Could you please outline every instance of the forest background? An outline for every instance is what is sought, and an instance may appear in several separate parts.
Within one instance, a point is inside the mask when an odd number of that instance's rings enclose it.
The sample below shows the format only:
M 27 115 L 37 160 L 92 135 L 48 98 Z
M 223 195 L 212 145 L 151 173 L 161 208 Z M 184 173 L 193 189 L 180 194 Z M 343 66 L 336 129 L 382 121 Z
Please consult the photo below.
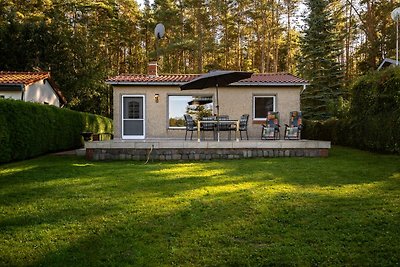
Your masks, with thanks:
M 385 57 L 394 58 L 396 51 L 396 26 L 389 13 L 400 4 L 399 0 L 165 0 L 144 1 L 140 4 L 132 0 L 0 0 L 0 71 L 31 71 L 35 70 L 50 71 L 67 99 L 69 108 L 107 116 L 112 114 L 112 99 L 111 88 L 104 82 L 108 77 L 123 73 L 146 73 L 148 62 L 156 58 L 154 28 L 157 23 L 164 23 L 167 35 L 159 41 L 159 72 L 164 74 L 173 73 L 202 73 L 215 69 L 253 71 L 257 73 L 272 72 L 289 72 L 309 80 L 311 84 L 302 96 L 302 108 L 310 118 L 323 119 L 339 115 L 348 98 L 348 87 L 356 78 L 375 69 Z

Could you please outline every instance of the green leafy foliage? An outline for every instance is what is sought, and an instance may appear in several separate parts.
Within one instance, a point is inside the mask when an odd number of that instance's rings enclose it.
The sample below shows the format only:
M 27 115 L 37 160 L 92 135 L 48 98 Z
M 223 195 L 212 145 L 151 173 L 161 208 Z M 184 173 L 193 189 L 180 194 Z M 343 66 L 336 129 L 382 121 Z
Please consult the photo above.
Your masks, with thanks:
M 58 108 L 51 106 L 12 100 L 0 100 L 0 163 L 9 161 L 26 159 L 46 153 L 71 149 L 82 147 L 82 142 L 81 132 L 86 131 L 91 131 L 95 133 L 108 132 L 112 132 L 112 124 L 110 119 L 101 116 Z
M 400 68 L 391 68 L 384 71 L 372 73 L 362 77 L 354 83 L 350 91 L 351 97 L 350 108 L 346 117 L 341 119 L 331 119 L 323 122 L 315 121 L 306 121 L 303 133 L 303 137 L 309 139 L 315 139 L 330 140 L 335 144 L 348 145 L 367 150 L 396 153 L 400 153 Z

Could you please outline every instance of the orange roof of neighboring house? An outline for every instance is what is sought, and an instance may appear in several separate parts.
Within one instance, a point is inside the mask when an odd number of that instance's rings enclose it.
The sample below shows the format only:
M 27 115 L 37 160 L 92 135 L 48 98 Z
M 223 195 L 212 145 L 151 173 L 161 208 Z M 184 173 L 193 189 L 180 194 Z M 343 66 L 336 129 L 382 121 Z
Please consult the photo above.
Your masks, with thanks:
M 26 86 L 34 83 L 39 81 L 47 79 L 55 92 L 59 97 L 60 101 L 61 102 L 65 104 L 67 102 L 65 97 L 63 95 L 59 88 L 53 80 L 52 80 L 49 72 L 9 72 L 1 71 L 0 74 L 0 85 L 22 85 Z
M 36 82 L 41 80 L 50 78 L 50 73 L 46 72 L 2 72 L 4 71 L 0 72 L 0 84 L 18 84 L 29 85 Z
M 132 74 L 123 74 L 111 78 L 107 80 L 107 83 L 113 85 L 158 85 L 179 85 L 192 80 L 202 75 L 200 74 L 173 74 L 153 76 L 148 75 Z M 288 73 L 284 73 L 273 73 L 253 74 L 251 78 L 245 79 L 233 84 L 234 85 L 260 85 L 258 86 L 267 85 L 292 85 L 290 86 L 299 85 L 307 85 L 308 81 L 305 80 Z

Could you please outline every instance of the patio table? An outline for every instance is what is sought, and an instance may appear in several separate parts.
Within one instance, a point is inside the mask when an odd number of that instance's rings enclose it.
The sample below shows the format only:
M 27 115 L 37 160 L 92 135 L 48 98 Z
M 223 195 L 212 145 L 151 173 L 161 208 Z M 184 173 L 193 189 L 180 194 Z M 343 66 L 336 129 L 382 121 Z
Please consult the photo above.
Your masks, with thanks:
M 204 123 L 214 123 L 216 128 L 217 126 L 217 124 L 222 125 L 222 124 L 226 125 L 228 124 L 233 125 L 231 124 L 236 124 L 236 128 L 235 135 L 236 141 L 239 142 L 239 120 L 200 120 L 196 123 L 198 124 L 197 131 L 198 142 L 200 142 L 201 124 Z M 217 141 L 219 142 L 220 140 L 219 135 L 219 131 L 217 134 Z

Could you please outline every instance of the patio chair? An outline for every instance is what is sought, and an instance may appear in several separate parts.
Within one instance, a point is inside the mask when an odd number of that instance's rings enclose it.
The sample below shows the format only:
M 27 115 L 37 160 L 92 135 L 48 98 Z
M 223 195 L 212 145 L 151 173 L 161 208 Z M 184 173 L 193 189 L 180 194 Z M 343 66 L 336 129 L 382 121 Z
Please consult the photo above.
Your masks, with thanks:
M 246 136 L 247 140 L 249 140 L 248 133 L 248 124 L 249 114 L 244 114 L 240 117 L 239 124 L 239 128 L 240 138 L 242 141 L 242 132 L 246 132 Z
M 195 123 L 191 115 L 185 114 L 184 115 L 186 129 L 185 136 L 185 140 L 187 140 L 187 134 L 190 130 L 191 133 L 190 140 L 192 140 L 193 132 L 196 131 L 197 131 L 197 126 L 196 128 Z
M 267 123 L 262 125 L 262 132 L 261 139 L 268 140 L 276 140 L 280 138 L 280 131 L 279 126 L 280 128 L 279 121 L 279 112 L 268 112 L 266 122 Z
M 289 140 L 299 140 L 301 137 L 301 131 L 303 126 L 302 123 L 302 112 L 300 111 L 291 111 L 290 114 L 289 125 L 285 123 L 285 130 L 284 139 Z
M 219 127 L 216 129 L 219 130 L 221 132 L 227 131 L 229 132 L 228 139 L 231 140 L 231 132 L 235 130 L 235 127 L 232 127 L 232 123 L 230 122 L 223 122 L 229 120 L 229 116 L 227 115 L 220 115 L 219 118 Z
M 214 132 L 213 133 L 213 137 L 215 141 L 216 137 L 216 127 L 215 122 L 203 122 L 200 129 L 203 135 L 203 139 L 205 140 L 205 132 L 210 131 Z M 205 121 L 216 121 L 216 116 L 212 116 L 208 117 L 204 117 L 200 120 Z

